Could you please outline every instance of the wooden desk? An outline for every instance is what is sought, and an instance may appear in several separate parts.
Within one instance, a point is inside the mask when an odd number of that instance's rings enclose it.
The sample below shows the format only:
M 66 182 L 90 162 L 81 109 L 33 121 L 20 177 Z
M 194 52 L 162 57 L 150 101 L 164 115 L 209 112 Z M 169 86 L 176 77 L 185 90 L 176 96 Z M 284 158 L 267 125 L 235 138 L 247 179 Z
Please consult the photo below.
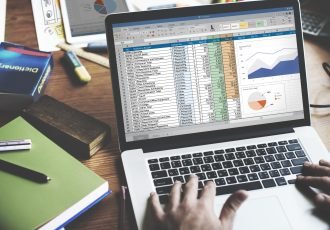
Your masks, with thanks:
M 116 122 L 109 70 L 93 63 L 83 60 L 82 61 L 92 76 L 93 78 L 91 82 L 84 86 L 74 84 L 68 77 L 60 61 L 64 53 L 60 51 L 54 53 L 55 67 L 50 81 L 45 93 L 56 98 L 61 101 L 66 103 L 73 107 L 107 123 L 112 127 L 112 143 L 107 147 L 98 152 L 92 159 L 82 162 L 88 167 L 99 175 L 109 181 L 113 194 L 69 225 L 66 229 L 118 229 L 120 206 L 120 201 L 119 197 L 120 191 L 120 186 L 124 180 L 124 174 L 122 169 L 117 141 Z M 7 4 L 6 41 L 22 44 L 34 48 L 38 48 L 30 0 L 9 0 Z M 319 83 L 323 80 L 328 80 L 321 66 L 321 61 L 330 61 L 329 49 L 321 46 L 307 40 L 306 45 L 306 55 L 310 85 L 311 102 L 317 100 L 321 102 L 321 98 L 327 99 L 330 104 L 329 88 L 326 92 L 326 88 Z M 330 115 L 326 116 L 313 116 L 313 125 L 319 133 L 328 150 L 330 150 Z M 130 229 L 135 228 L 135 221 L 129 208 L 126 223 L 126 229 Z M 4 123 L 8 116 L 0 114 L 0 122 Z

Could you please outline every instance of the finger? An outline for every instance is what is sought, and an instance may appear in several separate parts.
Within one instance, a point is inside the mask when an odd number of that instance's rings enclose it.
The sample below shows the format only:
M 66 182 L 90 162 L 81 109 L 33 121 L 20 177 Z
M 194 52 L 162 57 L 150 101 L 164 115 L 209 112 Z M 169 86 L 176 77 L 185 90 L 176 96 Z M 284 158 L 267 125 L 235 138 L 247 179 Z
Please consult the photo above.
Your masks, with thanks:
M 322 166 L 329 167 L 330 169 L 330 162 L 323 159 L 322 158 L 319 162 L 320 165 Z
M 185 202 L 189 203 L 189 204 L 195 200 L 197 200 L 198 188 L 198 177 L 195 175 L 191 175 L 189 179 L 188 183 L 185 184 L 183 193 L 183 202 Z
M 152 211 L 155 216 L 156 219 L 160 221 L 162 220 L 165 214 L 163 208 L 161 206 L 158 195 L 154 192 L 153 191 L 150 195 L 149 200 L 151 204 Z
M 180 202 L 181 191 L 181 187 L 182 185 L 180 181 L 175 181 L 175 182 L 171 190 L 170 195 L 168 206 L 169 209 L 172 209 L 178 206 Z
M 242 190 L 239 190 L 231 195 L 227 200 L 224 205 L 221 211 L 219 218 L 221 222 L 224 227 L 224 229 L 232 229 L 233 227 L 233 223 L 235 215 L 238 209 L 241 205 L 247 198 L 247 192 Z
M 321 209 L 323 209 L 330 210 L 330 196 L 322 193 L 320 193 L 316 195 L 314 200 L 317 207 Z
M 206 202 L 208 204 L 213 206 L 216 193 L 216 187 L 213 181 L 208 181 L 204 187 L 202 191 L 201 196 L 200 198 L 201 202 Z
M 323 177 L 304 176 L 303 176 L 298 176 L 296 180 L 296 182 L 300 185 L 309 186 L 320 189 L 328 193 L 330 192 L 330 178 L 328 177 L 323 176 Z
M 316 164 L 312 164 L 309 162 L 305 162 L 304 164 L 303 173 L 304 175 L 309 176 L 330 176 L 330 168 L 323 166 L 318 165 Z

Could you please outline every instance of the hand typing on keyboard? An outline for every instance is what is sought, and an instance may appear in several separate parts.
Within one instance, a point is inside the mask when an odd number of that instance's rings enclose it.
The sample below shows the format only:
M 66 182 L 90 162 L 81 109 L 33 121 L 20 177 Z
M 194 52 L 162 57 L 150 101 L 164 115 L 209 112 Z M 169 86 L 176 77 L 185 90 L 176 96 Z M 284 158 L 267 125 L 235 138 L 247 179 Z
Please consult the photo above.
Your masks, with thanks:
M 164 230 L 171 229 L 189 229 L 193 230 L 200 229 L 206 229 L 229 230 L 233 228 L 233 222 L 237 210 L 247 197 L 247 193 L 242 190 L 236 192 L 231 195 L 225 203 L 218 218 L 215 214 L 213 209 L 216 192 L 216 185 L 212 182 L 206 183 L 198 199 L 198 177 L 193 174 L 183 188 L 181 182 L 176 181 L 173 186 L 170 193 L 169 200 L 164 210 L 161 205 L 157 193 L 151 193 L 149 201 L 149 213 L 151 210 L 152 218 L 146 222 L 146 229 L 160 229 Z M 183 194 L 181 194 L 181 189 L 183 190 Z
M 303 176 L 298 176 L 297 179 L 297 183 L 300 185 L 306 186 L 310 186 L 318 189 L 322 191 L 316 195 L 314 199 L 315 203 L 318 208 L 327 212 L 329 212 L 330 210 L 330 161 L 320 160 L 319 165 L 306 162 L 304 163 L 303 172 Z

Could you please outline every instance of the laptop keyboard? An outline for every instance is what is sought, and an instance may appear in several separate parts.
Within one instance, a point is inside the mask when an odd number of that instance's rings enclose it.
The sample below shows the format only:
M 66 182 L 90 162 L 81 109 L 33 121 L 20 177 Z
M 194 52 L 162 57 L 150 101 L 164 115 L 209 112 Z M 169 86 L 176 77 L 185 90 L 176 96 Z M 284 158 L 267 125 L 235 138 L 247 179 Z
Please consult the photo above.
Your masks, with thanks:
M 199 178 L 198 187 L 200 192 L 204 185 L 209 181 L 213 181 L 216 185 L 216 195 L 220 195 L 232 193 L 240 189 L 249 190 L 253 190 L 285 185 L 294 183 L 293 175 L 302 173 L 302 164 L 308 160 L 304 151 L 297 139 L 292 140 L 288 140 L 231 148 L 219 149 L 211 151 L 199 152 L 181 155 L 176 155 L 168 157 L 153 158 L 148 160 L 148 164 L 155 188 L 161 203 L 166 203 L 173 184 L 176 180 L 186 183 L 189 179 L 190 174 L 194 174 Z

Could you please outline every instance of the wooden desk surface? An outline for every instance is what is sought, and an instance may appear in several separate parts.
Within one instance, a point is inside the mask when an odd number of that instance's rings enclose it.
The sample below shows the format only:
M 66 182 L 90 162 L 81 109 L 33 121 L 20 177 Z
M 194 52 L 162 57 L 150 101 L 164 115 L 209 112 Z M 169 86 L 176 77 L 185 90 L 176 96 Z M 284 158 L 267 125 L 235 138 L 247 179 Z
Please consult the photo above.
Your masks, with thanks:
M 116 122 L 109 69 L 100 66 L 88 61 L 81 60 L 93 78 L 91 82 L 84 86 L 74 84 L 68 77 L 60 61 L 63 55 L 62 51 L 54 52 L 55 67 L 50 81 L 45 93 L 56 98 L 61 101 L 66 103 L 75 108 L 107 123 L 112 127 L 112 143 L 107 147 L 98 152 L 93 158 L 82 162 L 88 167 L 102 177 L 109 181 L 113 194 L 108 197 L 89 211 L 77 219 L 66 228 L 68 229 L 118 229 L 120 206 L 120 186 L 124 180 L 124 174 L 122 169 L 117 141 Z M 34 48 L 38 48 L 30 0 L 8 0 L 7 5 L 6 32 L 6 41 L 22 44 Z M 330 104 L 330 89 L 325 86 L 330 81 L 321 67 L 321 62 L 326 61 L 330 62 L 330 55 L 329 48 L 324 47 L 311 41 L 306 41 L 305 44 L 308 73 L 310 84 L 310 97 L 312 103 L 321 102 Z M 327 109 L 327 115 L 312 116 L 313 126 L 315 127 L 330 152 L 330 111 Z M 126 229 L 130 229 L 135 228 L 135 222 L 133 217 L 131 207 L 127 212 Z M 8 117 L 2 114 L 0 116 L 0 122 L 4 123 Z

